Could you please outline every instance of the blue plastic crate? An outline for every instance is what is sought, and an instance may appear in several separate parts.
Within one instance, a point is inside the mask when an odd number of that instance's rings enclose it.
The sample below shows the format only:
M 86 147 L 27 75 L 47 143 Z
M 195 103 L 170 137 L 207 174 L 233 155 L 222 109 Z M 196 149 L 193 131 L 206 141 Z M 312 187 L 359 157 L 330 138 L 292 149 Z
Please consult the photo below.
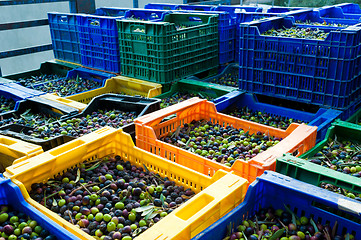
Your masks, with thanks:
M 118 32 L 117 28 L 116 19 L 120 19 L 123 17 L 110 17 L 90 15 L 83 15 L 85 14 L 77 16 L 79 35 L 81 56 L 82 60 L 82 65 L 88 67 L 102 70 L 114 73 L 120 73 L 121 67 Z
M 312 28 L 318 28 L 330 33 L 325 40 L 316 40 L 267 36 L 260 34 L 271 28 L 278 29 L 283 27 L 288 28 L 294 26 L 294 19 L 290 17 L 276 17 L 268 19 L 240 25 L 240 89 L 259 94 L 301 102 L 310 103 L 325 107 L 332 107 L 341 110 L 346 109 L 361 97 L 361 28 L 355 27 L 341 28 L 337 31 L 331 30 L 335 28 L 316 26 L 306 26 Z
M 125 15 L 124 16 L 125 19 L 129 19 L 129 18 L 137 20 L 135 19 L 138 19 L 144 21 L 159 21 L 163 20 L 165 15 L 171 12 L 166 10 L 146 9 L 133 9 L 128 11 L 127 11 Z
M 125 8 L 107 7 L 103 7 L 101 8 L 97 8 L 95 12 L 95 15 L 100 16 L 116 17 L 120 17 L 125 15 L 125 14 L 129 9 L 130 8 Z
M 338 225 L 336 234 L 343 236 L 346 232 L 354 235 L 356 240 L 361 238 L 361 203 L 355 200 L 303 182 L 281 174 L 269 171 L 265 171 L 265 173 L 256 179 L 248 188 L 244 201 L 234 209 L 193 238 L 193 240 L 223 240 L 227 233 L 227 226 L 231 223 L 236 227 L 243 222 L 242 220 L 252 216 L 262 207 L 267 207 L 271 206 L 275 209 L 279 208 L 284 209 L 284 204 L 288 206 L 295 214 L 299 216 L 303 213 L 306 217 L 311 218 L 316 222 L 323 224 L 329 223 L 332 228 L 337 220 Z M 354 221 L 349 219 L 355 219 Z
M 52 84 L 54 85 L 61 80 L 66 79 L 75 79 L 78 77 L 88 80 L 96 82 L 99 84 L 99 87 L 104 87 L 105 85 L 106 80 L 111 78 L 115 76 L 114 74 L 107 73 L 88 69 L 82 68 L 78 68 L 68 72 L 67 76 L 64 78 L 50 81 L 38 84 L 34 84 L 33 86 L 30 86 L 34 89 L 41 89 L 50 83 L 54 83 Z M 77 93 L 72 95 L 68 95 L 65 97 L 68 97 L 76 95 L 81 93 L 83 92 L 79 92 Z M 87 90 L 88 91 L 96 89 L 97 88 L 95 88 Z M 82 91 L 85 92 L 87 91 Z
M 58 240 L 72 240 L 79 239 L 74 235 L 67 231 L 67 230 L 50 219 L 45 215 L 25 201 L 24 197 L 23 197 L 19 187 L 14 184 L 10 179 L 4 179 L 2 175 L 0 175 L 0 205 L 9 205 L 14 209 L 23 213 L 30 217 L 31 219 L 36 221 L 40 226 L 49 231 L 52 235 L 56 236 Z
M 272 116 L 276 115 L 277 116 L 291 118 L 296 120 L 300 120 L 307 123 L 311 126 L 317 126 L 317 141 L 323 140 L 329 127 L 334 120 L 341 117 L 342 111 L 332 109 L 320 108 L 316 113 L 306 112 L 311 106 L 304 106 L 305 111 L 293 109 L 288 107 L 284 107 L 270 104 L 271 103 L 263 103 L 258 100 L 256 95 L 243 92 L 244 91 L 234 91 L 212 101 L 214 102 L 218 112 L 224 112 L 235 107 L 240 109 L 246 106 L 249 110 L 257 112 L 260 111 L 268 114 Z
M 0 87 L 4 90 L 2 91 L 8 91 L 10 95 L 17 96 L 18 96 L 18 98 L 23 100 L 26 99 L 33 97 L 36 97 L 45 94 L 44 92 L 35 90 L 34 89 L 30 89 L 21 85 L 17 83 L 8 83 L 10 84 L 5 84 Z
M 149 3 L 144 6 L 145 9 L 151 9 L 168 10 L 176 10 L 178 5 L 179 4 L 157 3 Z
M 261 7 L 243 6 L 228 6 L 220 5 L 215 8 L 214 11 L 224 11 L 228 12 L 234 17 L 236 17 L 232 14 L 235 14 L 237 12 L 254 12 L 252 13 L 258 12 L 262 12 L 263 10 L 263 8 Z
M 315 11 L 311 9 L 312 10 L 304 10 L 294 11 L 287 14 L 288 15 L 294 17 L 295 21 L 300 21 L 305 22 L 307 21 L 317 23 L 321 23 L 336 24 L 351 25 L 355 25 L 360 23 L 360 20 L 355 19 L 335 18 L 322 18 L 320 12 L 321 11 Z
M 178 6 L 177 4 L 176 10 L 182 10 L 199 11 L 211 11 L 215 9 L 215 6 L 207 5 L 195 5 L 179 4 Z
M 272 7 L 268 9 L 267 8 L 267 13 L 287 13 L 292 11 L 299 10 L 309 9 L 310 8 L 300 7 L 280 7 L 276 6 L 278 7 Z
M 53 48 L 54 55 L 56 59 L 68 61 L 74 63 L 81 63 L 81 59 L 79 41 L 77 22 L 77 15 L 73 14 L 61 13 L 52 12 L 48 14 L 48 18 L 51 36 Z
M 325 7 L 321 7 L 314 10 L 319 12 L 321 17 L 325 19 L 332 18 L 339 18 L 344 19 L 342 18 L 348 19 L 352 19 L 359 20 L 361 16 L 361 13 L 359 14 L 344 13 L 343 9 L 341 7 L 333 6 L 327 6 Z

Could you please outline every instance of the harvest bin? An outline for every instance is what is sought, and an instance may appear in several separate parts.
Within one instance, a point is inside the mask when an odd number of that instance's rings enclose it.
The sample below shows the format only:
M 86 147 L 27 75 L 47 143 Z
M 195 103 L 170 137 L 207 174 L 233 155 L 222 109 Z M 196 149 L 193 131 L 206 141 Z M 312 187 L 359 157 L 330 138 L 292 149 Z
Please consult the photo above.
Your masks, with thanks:
M 287 130 L 283 130 L 236 118 L 217 112 L 215 105 L 207 100 L 202 100 L 198 98 L 193 98 L 153 113 L 136 119 L 134 122 L 136 127 L 136 142 L 137 146 L 143 149 L 157 154 L 169 160 L 190 168 L 200 173 L 211 176 L 213 176 L 220 168 L 228 172 L 232 171 L 236 174 L 246 179 L 251 182 L 266 170 L 274 170 L 276 166 L 276 158 L 287 152 L 299 155 L 312 148 L 315 144 L 317 127 L 314 127 L 292 123 Z M 275 136 L 283 139 L 278 144 L 259 154 L 248 161 L 236 160 L 232 167 L 228 167 L 222 164 L 164 142 L 157 139 L 169 133 L 176 130 L 178 126 L 183 126 L 184 123 L 189 123 L 193 120 L 201 120 L 203 119 L 226 126 L 230 125 L 236 128 L 241 128 L 248 131 L 252 134 L 259 131 L 269 133 L 270 136 Z M 169 120 L 165 117 L 173 117 Z
M 112 94 L 104 94 L 94 98 L 84 110 L 80 113 L 76 112 L 70 115 L 66 116 L 55 122 L 61 125 L 61 123 L 66 122 L 71 119 L 85 117 L 89 114 L 90 115 L 99 109 L 106 110 L 112 110 L 114 109 L 128 112 L 136 112 L 137 116 L 140 116 L 160 109 L 160 99 L 152 99 Z M 0 127 L 0 134 L 15 137 L 34 144 L 41 145 L 45 151 L 53 148 L 75 139 L 76 137 L 69 135 L 59 135 L 45 140 L 42 138 L 32 136 L 26 133 L 30 130 L 34 131 L 34 128 L 17 124 L 5 125 L 7 126 Z M 133 122 L 122 127 L 123 130 L 131 135 L 135 140 L 135 127 Z M 42 125 L 47 127 L 47 124 Z
M 74 63 L 81 64 L 80 44 L 79 39 L 77 18 L 77 14 L 68 13 L 48 12 L 48 19 L 51 36 L 54 55 L 55 59 L 63 60 L 69 62 Z
M 99 87 L 94 88 L 70 95 L 67 94 L 69 93 L 60 93 L 62 92 L 62 88 L 65 88 L 60 81 L 73 80 L 71 79 L 78 80 L 78 78 L 82 78 L 82 80 L 88 80 L 92 85 L 92 83 L 96 84 L 101 87 L 103 87 L 105 83 L 106 80 L 116 75 L 103 72 L 88 69 L 84 68 L 75 68 L 77 69 L 70 70 L 67 74 L 65 78 L 54 80 L 28 86 L 28 88 L 30 88 L 34 89 L 48 93 L 53 93 L 54 91 L 54 90 L 50 89 L 49 90 L 49 85 L 52 86 L 57 86 L 59 87 L 55 91 L 58 95 L 63 95 L 63 97 L 68 96 L 73 96 L 90 91 L 91 90 L 99 88 Z
M 240 25 L 240 75 L 239 88 L 249 92 L 302 102 L 315 104 L 320 106 L 336 108 L 340 110 L 346 109 L 360 99 L 361 91 L 361 69 L 359 65 L 361 57 L 359 50 L 361 43 L 361 28 L 353 26 L 336 30 L 334 28 L 315 26 L 306 26 L 310 28 L 317 28 L 330 33 L 325 40 L 313 40 L 307 39 L 265 36 L 261 34 L 270 29 L 288 28 L 295 26 L 293 17 L 287 18 L 275 17 L 268 20 L 262 20 Z
M 135 147 L 129 134 L 124 133 L 121 129 L 117 130 L 109 127 L 105 127 L 73 141 L 18 164 L 8 167 L 4 175 L 9 178 L 19 186 L 25 198 L 31 205 L 81 239 L 95 239 L 90 236 L 32 199 L 28 193 L 33 183 L 42 182 L 67 169 L 94 157 L 101 158 L 105 156 L 118 154 L 126 161 L 130 162 L 138 167 L 145 167 L 150 171 L 158 174 L 162 177 L 167 177 L 185 188 L 190 188 L 198 194 L 175 210 L 135 239 L 160 239 L 189 239 L 209 226 L 232 209 L 242 201 L 246 192 L 247 181 L 231 173 L 227 173 L 221 170 L 216 173 L 214 177 L 205 176 L 187 168 Z
M 218 84 L 214 84 L 205 82 L 198 81 L 190 79 L 183 79 L 171 85 L 171 86 L 170 90 L 159 95 L 155 96 L 155 98 L 162 99 L 167 98 L 179 93 L 182 94 L 186 93 L 190 94 L 192 93 L 199 96 L 201 98 L 209 98 L 209 100 L 218 98 L 219 97 L 223 96 L 233 91 L 236 91 L 237 89 L 232 87 L 224 86 Z
M 15 164 L 29 158 L 33 156 L 35 156 L 43 152 L 43 150 L 40 146 L 9 137 L 0 135 L 0 168 L 1 172 L 4 172 L 6 167 L 10 166 L 14 163 Z
M 324 139 L 327 131 L 333 121 L 341 116 L 342 112 L 337 110 L 331 109 L 321 108 L 317 107 L 318 110 L 314 112 L 310 111 L 313 106 L 308 105 L 304 104 L 302 109 L 296 109 L 294 102 L 288 103 L 286 101 L 282 102 L 282 106 L 274 105 L 271 98 L 266 98 L 261 102 L 255 94 L 246 93 L 241 91 L 235 91 L 218 98 L 213 101 L 215 104 L 217 111 L 222 112 L 226 112 L 235 108 L 237 109 L 241 109 L 245 107 L 254 112 L 260 112 L 267 113 L 271 116 L 278 116 L 282 117 L 291 118 L 295 120 L 300 120 L 304 122 L 308 125 L 317 127 L 317 136 L 316 143 Z
M 13 183 L 10 179 L 6 179 L 0 174 L 0 205 L 9 205 L 14 209 L 25 214 L 31 218 L 31 219 L 36 221 L 40 226 L 47 230 L 52 234 L 57 237 L 58 240 L 74 240 L 79 239 L 74 235 L 66 230 L 49 218 L 44 214 L 29 204 L 24 198 L 18 186 Z
M 317 186 L 322 182 L 326 182 L 348 190 L 357 193 L 361 194 L 361 179 L 357 177 L 342 173 L 308 161 L 307 158 L 312 157 L 327 144 L 329 138 L 334 139 L 336 135 L 338 140 L 348 140 L 360 143 L 361 141 L 361 127 L 356 125 L 338 120 L 336 120 L 329 129 L 324 139 L 313 148 L 298 158 L 292 158 L 287 155 L 284 157 L 277 159 L 276 170 L 278 172 Z
M 132 78 L 121 76 L 117 76 L 106 80 L 104 86 L 96 89 L 65 97 L 68 99 L 83 103 L 88 103 L 95 97 L 104 94 L 108 93 L 123 94 L 134 96 L 139 95 L 144 97 L 151 98 L 161 94 L 162 90 L 162 85 L 160 84 L 154 83 Z
M 174 13 L 170 13 L 164 17 L 162 22 L 139 21 L 129 20 L 117 20 L 119 34 L 121 61 L 122 74 L 126 76 L 163 84 L 171 83 L 187 76 L 193 75 L 213 68 L 218 65 L 218 15 Z
M 328 223 L 332 228 L 336 222 L 338 227 L 335 233 L 342 236 L 347 232 L 354 235 L 355 239 L 359 239 L 361 235 L 361 226 L 360 221 L 361 207 L 361 203 L 317 187 L 310 185 L 275 172 L 266 171 L 263 175 L 257 178 L 249 187 L 244 201 L 234 209 L 215 223 L 192 239 L 203 240 L 221 240 L 225 238 L 227 233 L 227 226 L 232 223 L 232 230 L 236 229 L 247 217 L 252 217 L 260 208 L 272 206 L 275 209 L 285 209 L 285 205 L 299 217 L 303 214 L 308 218 L 312 218 L 315 222 L 319 221 L 322 225 Z

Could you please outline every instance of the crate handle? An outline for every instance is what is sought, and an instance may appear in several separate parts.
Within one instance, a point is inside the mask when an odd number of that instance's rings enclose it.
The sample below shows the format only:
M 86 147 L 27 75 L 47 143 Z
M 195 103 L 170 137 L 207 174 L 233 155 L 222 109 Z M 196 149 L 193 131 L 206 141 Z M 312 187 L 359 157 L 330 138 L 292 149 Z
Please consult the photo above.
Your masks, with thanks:
M 154 13 L 151 13 L 151 15 L 149 19 L 158 19 L 159 18 L 158 14 Z
M 202 22 L 202 19 L 198 17 L 189 17 L 189 21 L 192 22 Z
M 144 26 L 140 25 L 132 25 L 130 26 L 131 32 L 136 33 L 145 33 L 145 31 L 146 31 Z
M 100 26 L 100 24 L 99 20 L 94 19 L 90 19 L 87 21 L 89 21 L 91 26 Z
M 66 15 L 62 15 L 64 16 L 60 16 L 60 22 L 68 22 L 68 19 Z

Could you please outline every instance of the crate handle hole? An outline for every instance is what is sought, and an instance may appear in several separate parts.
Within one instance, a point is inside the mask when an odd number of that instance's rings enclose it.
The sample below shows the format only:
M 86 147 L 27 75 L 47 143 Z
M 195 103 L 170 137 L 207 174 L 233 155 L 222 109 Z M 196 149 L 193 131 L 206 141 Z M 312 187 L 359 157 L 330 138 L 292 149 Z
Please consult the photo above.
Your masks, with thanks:
M 197 17 L 189 17 L 189 21 L 198 22 L 202 22 L 201 18 Z
M 60 19 L 61 22 L 68 22 L 67 16 L 61 16 Z
M 90 23 L 90 25 L 95 26 L 100 26 L 100 22 L 97 20 L 95 20 L 89 19 Z
M 297 150 L 292 153 L 293 156 L 297 156 L 299 153 L 299 151 Z

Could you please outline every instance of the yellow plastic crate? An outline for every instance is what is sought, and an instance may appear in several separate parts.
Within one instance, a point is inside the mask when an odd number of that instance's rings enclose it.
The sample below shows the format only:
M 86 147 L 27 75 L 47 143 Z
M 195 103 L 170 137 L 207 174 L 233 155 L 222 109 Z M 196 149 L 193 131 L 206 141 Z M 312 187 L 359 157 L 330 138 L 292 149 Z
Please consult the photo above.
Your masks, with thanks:
M 192 189 L 197 194 L 156 224 L 135 239 L 141 240 L 182 239 L 190 239 L 227 213 L 244 200 L 248 181 L 234 174 L 219 170 L 213 177 L 209 177 L 145 151 L 135 146 L 130 135 L 114 128 L 104 127 L 90 134 L 84 136 L 32 158 L 7 168 L 4 176 L 9 178 L 19 186 L 26 201 L 56 222 L 81 239 L 95 239 L 79 229 L 42 205 L 30 198 L 28 192 L 31 188 L 32 183 L 43 182 L 66 169 L 89 159 L 98 158 L 118 153 L 124 160 L 141 167 L 146 166 L 148 170 L 174 181 L 179 185 Z
M 138 95 L 145 97 L 150 98 L 160 95 L 162 92 L 162 85 L 141 80 L 122 76 L 117 76 L 107 80 L 104 86 L 96 89 L 73 95 L 67 97 L 65 98 L 84 103 L 88 103 L 95 97 L 103 94 L 108 93 L 124 94 L 133 96 Z
M 27 159 L 40 154 L 44 152 L 43 151 L 42 147 L 34 144 L 29 143 L 16 139 L 6 136 L 4 136 L 0 135 L 0 169 L 2 173 L 6 168 L 7 167 L 20 162 Z
M 63 97 L 59 96 L 55 93 L 48 93 L 40 96 L 41 98 L 45 98 L 49 100 L 57 102 L 67 106 L 72 107 L 76 109 L 78 109 L 79 112 L 82 112 L 87 106 L 87 104 L 82 103 L 69 99 L 67 99 Z

